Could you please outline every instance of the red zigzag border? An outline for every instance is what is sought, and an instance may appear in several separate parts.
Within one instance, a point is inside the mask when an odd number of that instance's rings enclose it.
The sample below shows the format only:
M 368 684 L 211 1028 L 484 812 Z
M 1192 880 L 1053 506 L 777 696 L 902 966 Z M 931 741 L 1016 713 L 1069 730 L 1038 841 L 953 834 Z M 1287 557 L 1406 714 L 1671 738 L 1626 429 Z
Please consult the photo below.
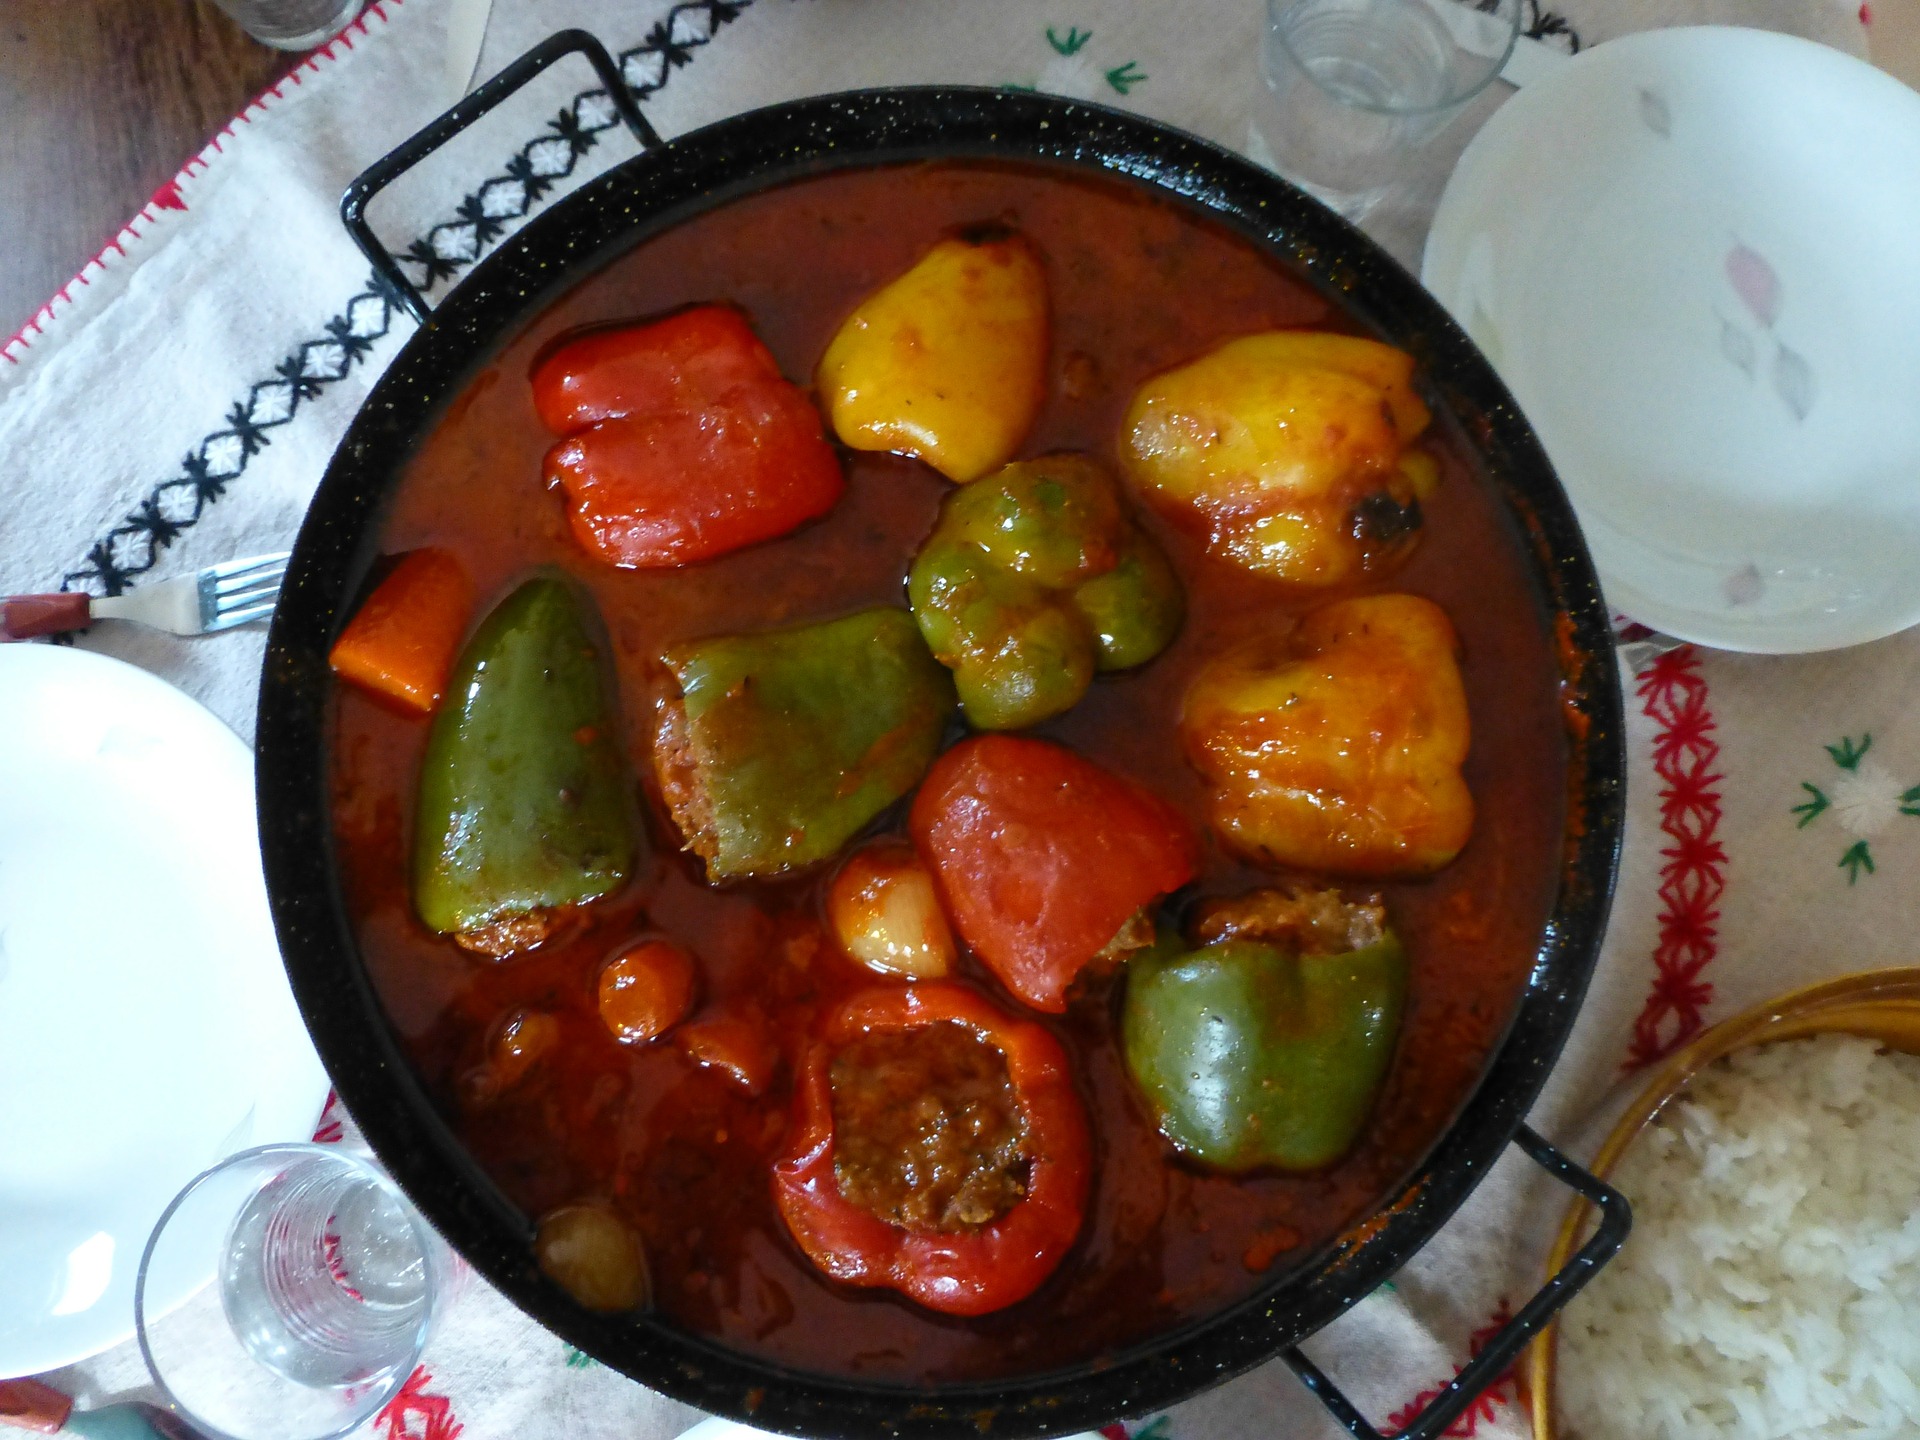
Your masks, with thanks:
M 465 1427 L 454 1418 L 451 1402 L 445 1397 L 428 1391 L 433 1378 L 423 1365 L 416 1368 L 395 1398 L 379 1412 L 376 1422 L 386 1440 L 457 1440 Z
M 1624 1068 L 1634 1069 L 1658 1060 L 1698 1033 L 1714 987 L 1700 976 L 1717 954 L 1717 926 L 1728 858 L 1718 833 L 1722 816 L 1717 725 L 1710 708 L 1708 688 L 1693 646 L 1683 646 L 1660 657 L 1640 677 L 1636 690 L 1644 714 L 1659 727 L 1653 746 L 1653 768 L 1661 780 L 1660 825 L 1667 842 L 1662 849 L 1660 932 L 1652 957 L 1656 976 L 1635 1026 Z

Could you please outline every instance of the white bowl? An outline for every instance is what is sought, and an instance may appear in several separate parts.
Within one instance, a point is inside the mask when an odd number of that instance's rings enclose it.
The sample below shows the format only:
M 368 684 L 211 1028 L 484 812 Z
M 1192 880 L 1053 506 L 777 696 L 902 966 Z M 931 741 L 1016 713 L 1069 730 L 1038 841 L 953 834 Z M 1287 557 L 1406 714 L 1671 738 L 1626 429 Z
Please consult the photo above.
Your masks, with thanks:
M 1808 41 L 1756 30 L 1700 27 L 1641 32 L 1594 47 L 1527 87 L 1497 112 L 1467 148 L 1443 195 L 1424 256 L 1423 279 L 1492 360 L 1540 435 L 1575 504 L 1612 606 L 1676 637 L 1728 649 L 1777 653 L 1821 650 L 1877 639 L 1920 621 L 1920 95 L 1861 61 Z
M 219 1159 L 251 1144 L 311 1137 L 328 1084 L 291 998 L 267 908 L 255 827 L 251 753 L 233 732 L 183 693 L 134 666 L 78 650 L 25 644 L 0 646 L 0 1378 L 46 1372 L 132 1337 L 134 1277 L 152 1225 L 185 1182 Z M 209 1269 L 149 1299 L 155 1311 L 169 1310 L 212 1275 Z

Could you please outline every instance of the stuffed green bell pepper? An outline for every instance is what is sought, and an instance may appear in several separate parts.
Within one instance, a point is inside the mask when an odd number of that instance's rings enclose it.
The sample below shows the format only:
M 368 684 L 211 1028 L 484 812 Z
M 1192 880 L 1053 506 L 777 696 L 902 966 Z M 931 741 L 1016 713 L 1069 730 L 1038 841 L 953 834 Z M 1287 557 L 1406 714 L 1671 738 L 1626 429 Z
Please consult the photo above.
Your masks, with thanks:
M 1194 950 L 1161 947 L 1129 962 L 1122 1028 L 1125 1063 L 1163 1133 L 1184 1155 L 1209 1168 L 1235 1173 L 1261 1169 L 1308 1171 L 1331 1165 L 1351 1149 L 1366 1121 L 1394 1053 L 1407 987 L 1407 958 L 1377 902 L 1348 905 L 1337 894 L 1261 892 L 1217 905 L 1199 919 Z
M 930 655 L 907 611 L 882 606 L 828 622 L 748 635 L 715 637 L 673 646 L 662 657 L 676 687 L 658 700 L 653 757 L 658 784 L 689 849 L 704 859 L 710 880 L 778 874 L 829 858 L 881 811 L 912 789 L 937 753 L 955 704 L 952 680 Z
M 421 771 L 415 831 L 414 890 L 416 910 L 429 927 L 480 953 L 501 956 L 539 944 L 568 908 L 603 896 L 622 886 L 632 872 L 635 852 L 631 798 L 603 683 L 603 661 L 584 599 L 564 579 L 545 574 L 523 583 L 489 613 L 459 655 L 431 731 Z
M 1124 511 L 1115 482 L 1097 462 L 1084 455 L 1058 454 L 1011 464 L 946 496 L 935 528 L 910 567 L 908 587 L 915 618 L 934 655 L 954 673 L 962 707 L 970 723 L 985 730 L 1027 727 L 1069 708 L 1084 694 L 1095 672 L 1130 668 L 1147 662 L 1171 641 L 1183 617 L 1183 593 L 1163 553 Z

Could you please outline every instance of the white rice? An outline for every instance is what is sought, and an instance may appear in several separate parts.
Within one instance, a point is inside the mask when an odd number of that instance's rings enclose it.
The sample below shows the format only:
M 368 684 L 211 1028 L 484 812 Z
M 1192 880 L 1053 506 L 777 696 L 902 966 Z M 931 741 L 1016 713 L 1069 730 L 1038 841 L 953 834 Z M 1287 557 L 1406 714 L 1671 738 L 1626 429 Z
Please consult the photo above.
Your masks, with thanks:
M 1563 1314 L 1559 1347 L 1558 1430 L 1570 1440 L 1697 1440 L 1840 1436 L 1853 1440 L 1920 1435 L 1920 1057 L 1886 1052 L 1855 1036 L 1824 1036 L 1741 1051 L 1702 1072 L 1630 1148 L 1612 1179 L 1634 1205 L 1635 1227 L 1622 1252 Z

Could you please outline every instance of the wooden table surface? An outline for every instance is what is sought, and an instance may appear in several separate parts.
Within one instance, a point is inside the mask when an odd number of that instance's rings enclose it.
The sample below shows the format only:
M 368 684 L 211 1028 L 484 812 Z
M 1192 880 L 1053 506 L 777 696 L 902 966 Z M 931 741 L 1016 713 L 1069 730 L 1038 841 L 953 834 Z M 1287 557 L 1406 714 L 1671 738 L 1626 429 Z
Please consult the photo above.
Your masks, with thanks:
M 0 338 L 10 335 L 82 267 L 142 204 L 245 103 L 291 67 L 296 58 L 255 43 L 206 0 L 0 0 Z M 1871 0 L 1870 42 L 1876 64 L 1920 87 L 1920 0 Z
M 88 261 L 148 199 L 248 101 L 290 68 L 297 58 L 256 43 L 206 0 L 0 0 L 0 339 L 12 334 Z

